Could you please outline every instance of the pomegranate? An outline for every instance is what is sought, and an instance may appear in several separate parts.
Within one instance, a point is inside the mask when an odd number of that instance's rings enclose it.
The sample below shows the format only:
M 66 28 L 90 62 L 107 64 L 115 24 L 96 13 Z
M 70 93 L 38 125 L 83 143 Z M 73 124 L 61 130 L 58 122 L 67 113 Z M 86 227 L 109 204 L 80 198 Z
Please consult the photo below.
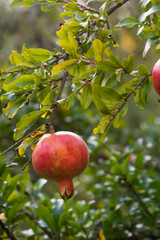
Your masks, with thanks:
M 153 85 L 158 94 L 160 95 L 160 58 L 156 63 L 153 68 L 152 75 L 152 79 Z
M 35 170 L 40 176 L 49 180 L 57 181 L 59 191 L 63 199 L 72 197 L 74 190 L 72 180 L 75 176 L 79 175 L 83 172 L 87 165 L 89 160 L 89 152 L 88 148 L 86 144 L 81 137 L 74 133 L 65 131 L 61 131 L 54 133 L 50 133 L 43 135 L 38 143 L 35 148 L 32 155 L 32 160 L 33 166 Z

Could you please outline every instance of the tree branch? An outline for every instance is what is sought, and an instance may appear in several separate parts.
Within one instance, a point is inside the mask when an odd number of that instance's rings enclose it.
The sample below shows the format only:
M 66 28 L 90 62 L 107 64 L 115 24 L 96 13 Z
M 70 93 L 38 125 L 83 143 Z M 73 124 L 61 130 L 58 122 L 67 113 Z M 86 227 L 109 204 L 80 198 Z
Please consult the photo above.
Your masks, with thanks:
M 54 118 L 58 105 L 57 101 L 58 102 L 61 98 L 62 92 L 63 92 L 66 80 L 68 76 L 68 72 L 65 72 L 62 77 L 60 88 L 60 90 L 58 94 L 55 102 L 57 103 L 55 105 L 54 103 L 54 106 L 49 120 L 47 124 L 49 127 L 49 129 L 51 124 L 52 126 L 52 122 Z M 68 54 L 66 55 L 64 60 L 67 60 L 68 58 Z
M 39 130 L 42 126 L 42 125 L 36 128 L 36 129 L 29 133 L 25 136 L 19 140 L 14 144 L 12 145 L 1 153 L 0 152 L 0 156 L 1 156 L 16 146 L 28 137 L 29 137 L 34 133 Z
M 46 227 L 41 226 L 38 220 L 33 214 L 28 211 L 24 209 L 22 211 L 25 215 L 36 223 L 43 231 L 49 238 L 51 240 L 55 240 L 53 237 L 52 231 L 51 233 Z
M 2 228 L 6 233 L 9 239 L 14 240 L 18 240 L 14 235 L 8 226 L 6 226 L 4 222 L 0 219 L 0 225 Z
M 107 14 L 110 15 L 117 9 L 130 0 L 124 0 L 120 3 L 116 3 L 108 9 Z
M 74 2 L 74 4 L 75 4 L 80 7 L 83 11 L 88 11 L 99 14 L 99 11 L 96 10 L 92 8 L 88 7 L 87 6 L 84 1 L 84 5 L 83 3 Z M 72 3 L 71 1 L 65 0 L 66 5 L 68 3 Z
M 140 84 L 137 84 L 135 88 L 134 87 L 134 91 L 133 89 L 124 100 L 120 106 L 121 107 L 117 108 L 115 112 L 112 116 L 106 127 L 106 128 L 113 122 L 115 118 L 118 113 L 122 108 L 128 101 L 128 100 L 133 93 L 138 89 L 136 88 L 139 88 L 143 82 L 147 79 L 149 79 L 147 78 L 153 74 L 150 73 L 149 75 L 144 77 L 139 83 Z
M 24 171 L 27 166 L 28 166 L 32 159 L 32 155 L 27 162 L 23 167 L 22 170 Z

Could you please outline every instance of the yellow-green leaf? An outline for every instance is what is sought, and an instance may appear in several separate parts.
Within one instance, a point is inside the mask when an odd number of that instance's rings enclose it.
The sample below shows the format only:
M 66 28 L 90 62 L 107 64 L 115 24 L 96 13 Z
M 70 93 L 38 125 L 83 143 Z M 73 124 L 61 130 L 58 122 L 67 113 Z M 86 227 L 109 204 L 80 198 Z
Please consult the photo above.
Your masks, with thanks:
M 27 138 L 22 142 L 18 148 L 18 152 L 19 156 L 23 156 L 26 150 L 29 146 L 35 142 L 35 139 L 28 137 L 30 138 Z
M 16 66 L 21 66 L 24 67 L 22 66 L 29 67 L 35 67 L 35 64 L 28 62 L 19 54 L 15 51 L 12 51 L 12 55 L 10 55 L 9 59 L 11 64 L 15 65 Z
M 79 61 L 76 59 L 69 59 L 71 60 L 67 60 L 54 66 L 51 71 L 51 75 L 53 76 L 57 75 L 63 71 L 67 69 L 66 68 Z
M 93 41 L 93 45 L 94 53 L 96 61 L 102 61 L 103 59 L 103 50 L 104 52 L 103 44 L 100 40 L 96 39 Z

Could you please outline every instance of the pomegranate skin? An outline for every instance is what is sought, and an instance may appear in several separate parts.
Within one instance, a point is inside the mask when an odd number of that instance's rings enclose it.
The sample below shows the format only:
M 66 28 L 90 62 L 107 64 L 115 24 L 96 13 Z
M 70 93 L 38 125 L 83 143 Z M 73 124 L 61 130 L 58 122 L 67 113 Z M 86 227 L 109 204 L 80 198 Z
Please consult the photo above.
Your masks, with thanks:
M 153 68 L 152 75 L 152 79 L 153 85 L 158 94 L 160 95 L 160 58 L 156 63 Z
M 74 177 L 79 175 L 83 172 L 87 165 L 89 160 L 89 152 L 88 148 L 86 144 L 81 137 L 71 132 L 63 131 L 59 131 L 59 132 L 48 134 L 43 135 L 43 136 L 38 143 L 35 148 L 32 155 L 32 160 L 33 166 L 35 170 L 40 176 L 49 180 L 57 181 L 60 194 L 62 198 L 69 198 L 73 195 L 74 191 L 72 180 Z

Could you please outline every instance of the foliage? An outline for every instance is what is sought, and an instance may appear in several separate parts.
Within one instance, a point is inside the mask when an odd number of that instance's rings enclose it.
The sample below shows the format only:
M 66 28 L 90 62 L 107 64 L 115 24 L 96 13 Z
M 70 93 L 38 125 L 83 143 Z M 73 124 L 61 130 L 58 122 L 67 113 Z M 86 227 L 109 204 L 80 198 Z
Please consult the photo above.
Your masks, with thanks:
M 104 145 L 100 147 L 100 145 L 93 146 L 93 141 L 89 144 L 93 160 L 85 174 L 80 181 L 85 186 L 83 191 L 85 198 L 78 199 L 78 193 L 71 199 L 65 202 L 61 199 L 57 193 L 53 196 L 49 198 L 44 191 L 47 181 L 44 179 L 40 179 L 33 184 L 28 173 L 28 166 L 25 170 L 23 176 L 21 173 L 11 178 L 11 170 L 15 163 L 4 164 L 1 160 L 0 172 L 1 170 L 1 186 L 0 190 L 1 210 L 1 218 L 0 223 L 4 222 L 11 236 L 12 233 L 16 238 L 10 237 L 12 239 L 110 239 L 136 239 L 138 235 L 142 239 L 159 239 L 159 201 L 160 197 L 159 193 L 160 183 L 158 160 L 153 154 L 157 155 L 159 142 L 156 140 L 159 135 L 159 119 L 142 124 L 141 129 L 143 136 L 129 144 L 122 152 L 116 151 L 110 146 Z M 122 133 L 124 143 L 131 139 L 131 133 L 134 140 L 137 137 L 133 134 L 129 130 L 127 134 Z M 1 232 L 2 237 L 6 236 L 6 231 L 2 227 Z M 98 156 L 102 150 L 101 157 L 96 158 Z M 150 136 L 148 140 L 145 136 Z M 142 135 L 139 131 L 137 134 Z M 151 130 L 153 134 L 150 135 Z
M 16 147 L 20 159 L 32 150 L 39 137 L 51 129 L 53 124 L 56 130 L 57 115 L 69 116 L 74 119 L 80 113 L 79 121 L 82 124 L 81 132 L 87 142 L 91 152 L 91 162 L 86 172 L 86 180 L 80 179 L 84 184 L 83 195 L 86 190 L 84 198 L 78 199 L 77 195 L 71 200 L 64 202 L 56 195 L 50 198 L 41 190 L 46 183 L 45 179 L 40 179 L 33 184 L 28 173 L 28 167 L 24 170 L 24 174 L 13 174 L 13 167 L 16 163 L 16 158 L 11 162 L 7 162 L 0 159 L 0 234 L 2 239 L 7 237 L 11 239 L 139 239 L 159 239 L 160 234 L 159 229 L 159 165 L 157 160 L 158 138 L 158 132 L 156 122 L 152 121 L 149 128 L 143 124 L 140 134 L 144 131 L 145 136 L 144 141 L 149 141 L 150 147 L 145 147 L 138 141 L 129 142 L 131 138 L 135 139 L 135 135 L 129 131 L 125 136 L 124 119 L 128 111 L 128 100 L 133 96 L 135 104 L 139 109 L 144 110 L 147 105 L 147 99 L 152 85 L 152 74 L 146 65 L 142 64 L 137 65 L 136 58 L 132 53 L 123 58 L 119 52 L 119 43 L 115 33 L 124 28 L 136 28 L 137 36 L 141 40 L 146 41 L 142 56 L 146 57 L 150 48 L 154 46 L 157 53 L 159 53 L 160 23 L 160 6 L 158 0 L 139 0 L 139 16 L 134 15 L 122 18 L 119 22 L 111 26 L 109 17 L 129 3 L 131 8 L 133 3 L 127 0 L 97 1 L 97 7 L 92 0 L 86 3 L 81 1 L 55 0 L 48 1 L 38 0 L 12 0 L 11 7 L 40 5 L 42 11 L 51 12 L 54 6 L 60 5 L 64 7 L 59 16 L 64 20 L 57 32 L 57 47 L 54 51 L 42 48 L 27 48 L 24 43 L 20 52 L 13 50 L 9 58 L 11 66 L 7 69 L 0 69 L 0 80 L 2 112 L 4 116 L 16 124 L 13 136 L 15 143 L 1 153 L 1 155 Z M 121 141 L 121 151 L 116 150 L 106 145 L 107 138 L 109 130 L 114 131 L 114 127 L 121 135 L 114 137 L 116 142 Z M 122 143 L 129 148 L 122 149 Z

